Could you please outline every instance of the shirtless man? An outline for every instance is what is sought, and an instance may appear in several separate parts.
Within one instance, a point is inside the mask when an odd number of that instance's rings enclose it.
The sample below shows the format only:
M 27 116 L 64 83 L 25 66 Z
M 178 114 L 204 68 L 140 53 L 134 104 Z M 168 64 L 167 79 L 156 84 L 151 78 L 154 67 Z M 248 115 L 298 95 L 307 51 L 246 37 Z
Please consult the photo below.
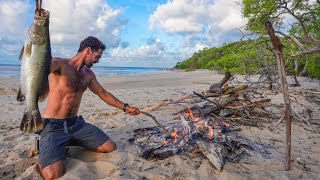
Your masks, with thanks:
M 110 139 L 108 135 L 94 125 L 85 122 L 83 118 L 77 115 L 83 93 L 88 88 L 105 102 L 110 105 L 123 110 L 132 115 L 138 115 L 140 112 L 138 108 L 132 107 L 122 102 L 104 89 L 98 82 L 94 73 L 90 68 L 96 63 L 98 63 L 106 46 L 101 41 L 94 37 L 90 36 L 82 41 L 77 54 L 73 57 L 68 59 L 54 58 L 52 60 L 49 85 L 50 89 L 47 106 L 42 114 L 45 126 L 41 133 L 39 161 L 40 169 L 42 176 L 46 179 L 53 179 L 61 177 L 65 172 L 65 148 L 71 141 L 98 152 L 105 153 L 111 152 L 115 150 L 116 146 L 115 142 Z

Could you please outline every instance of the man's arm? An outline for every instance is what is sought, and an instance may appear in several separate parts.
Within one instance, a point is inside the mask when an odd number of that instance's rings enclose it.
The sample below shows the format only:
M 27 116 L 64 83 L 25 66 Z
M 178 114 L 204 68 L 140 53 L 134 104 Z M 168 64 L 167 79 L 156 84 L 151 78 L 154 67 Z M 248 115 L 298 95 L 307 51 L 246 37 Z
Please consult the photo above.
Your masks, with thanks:
M 110 93 L 105 90 L 100 84 L 97 80 L 93 72 L 92 74 L 92 78 L 89 85 L 89 89 L 94 93 L 98 95 L 103 101 L 112 106 L 121 109 L 123 109 L 125 104 L 119 100 Z M 132 115 L 136 115 L 140 114 L 139 108 L 128 106 L 126 107 L 125 108 L 125 112 L 126 112 Z

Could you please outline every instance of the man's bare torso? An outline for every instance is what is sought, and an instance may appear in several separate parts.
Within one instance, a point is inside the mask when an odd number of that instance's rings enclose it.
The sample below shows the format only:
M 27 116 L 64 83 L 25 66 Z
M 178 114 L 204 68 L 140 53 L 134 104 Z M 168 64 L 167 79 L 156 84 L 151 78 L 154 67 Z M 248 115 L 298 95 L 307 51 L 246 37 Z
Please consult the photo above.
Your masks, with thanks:
M 93 72 L 88 68 L 84 66 L 78 71 L 74 67 L 68 60 L 58 59 L 60 58 L 55 58 L 52 62 L 52 66 L 59 67 L 55 71 L 50 73 L 49 78 L 49 86 L 50 90 L 48 96 L 48 102 L 46 107 L 42 115 L 43 118 L 51 118 L 64 119 L 64 118 L 77 116 L 78 111 L 83 93 L 88 87 L 92 77 Z

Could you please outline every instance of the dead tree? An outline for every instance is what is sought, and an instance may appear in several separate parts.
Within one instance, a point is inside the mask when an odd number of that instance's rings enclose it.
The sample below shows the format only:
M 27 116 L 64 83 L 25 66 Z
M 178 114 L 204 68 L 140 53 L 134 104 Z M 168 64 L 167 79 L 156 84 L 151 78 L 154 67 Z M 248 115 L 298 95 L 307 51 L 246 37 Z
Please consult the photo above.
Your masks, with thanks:
M 289 170 L 291 165 L 290 161 L 291 151 L 291 125 L 292 119 L 293 117 L 291 112 L 292 112 L 287 82 L 286 77 L 285 69 L 284 67 L 283 46 L 280 41 L 280 39 L 276 36 L 271 21 L 266 21 L 265 26 L 266 30 L 271 40 L 273 47 L 273 52 L 275 56 L 277 61 L 278 71 L 281 82 L 281 86 L 284 98 L 285 110 L 285 112 L 283 118 L 286 122 L 286 144 L 285 165 L 285 170 Z

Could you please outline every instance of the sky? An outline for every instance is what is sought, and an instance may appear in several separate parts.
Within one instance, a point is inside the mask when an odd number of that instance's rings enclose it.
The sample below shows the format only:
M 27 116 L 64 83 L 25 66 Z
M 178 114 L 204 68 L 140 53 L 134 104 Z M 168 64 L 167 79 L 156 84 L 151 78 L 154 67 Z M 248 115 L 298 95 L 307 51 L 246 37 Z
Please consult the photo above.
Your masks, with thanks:
M 89 36 L 94 36 L 100 39 L 107 47 L 100 61 L 100 66 L 145 67 L 153 67 L 170 68 L 189 57 L 194 53 L 204 48 L 219 47 L 225 43 L 237 41 L 243 36 L 238 29 L 244 26 L 246 21 L 242 18 L 241 9 L 236 0 L 121 0 L 43 0 L 42 7 L 50 12 L 50 35 L 52 55 L 57 57 L 68 58 L 73 57 L 77 52 L 80 41 Z M 35 6 L 34 0 L 0 0 L 0 64 L 20 64 L 18 57 L 27 35 L 28 29 L 32 23 Z

